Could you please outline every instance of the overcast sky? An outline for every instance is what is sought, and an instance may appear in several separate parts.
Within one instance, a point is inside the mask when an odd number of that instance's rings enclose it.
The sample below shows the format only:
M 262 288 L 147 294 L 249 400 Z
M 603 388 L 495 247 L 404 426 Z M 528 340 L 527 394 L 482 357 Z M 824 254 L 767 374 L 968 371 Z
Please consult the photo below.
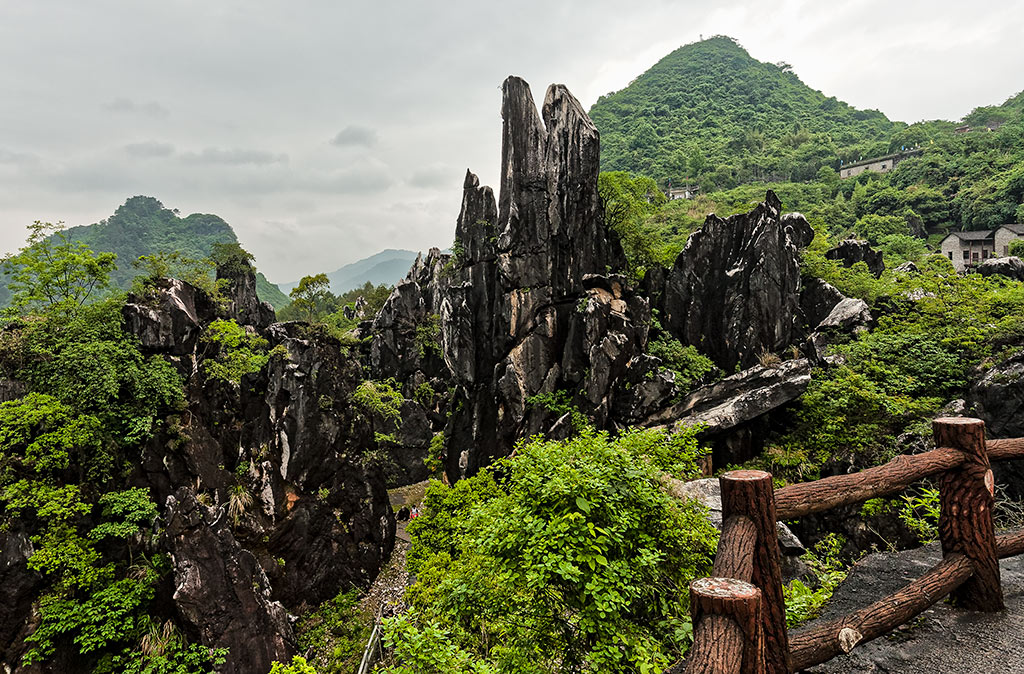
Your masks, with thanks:
M 500 155 L 500 84 L 509 73 L 523 76 L 541 99 L 549 82 L 564 82 L 588 109 L 598 96 L 622 88 L 675 47 L 715 34 L 731 35 L 760 61 L 787 61 L 806 84 L 862 108 L 878 108 L 894 120 L 958 119 L 978 105 L 1000 103 L 1024 87 L 1024 2 L 1016 0 L 977 7 L 944 1 L 896 3 L 892 0 L 792 1 L 535 1 L 263 0 L 0 0 L 0 250 L 12 251 L 23 243 L 26 224 L 36 219 L 86 225 L 110 215 L 129 195 L 146 194 L 183 213 L 216 213 L 229 222 L 271 280 L 280 282 L 335 268 L 385 248 L 423 249 L 451 244 L 466 167 L 495 185 Z

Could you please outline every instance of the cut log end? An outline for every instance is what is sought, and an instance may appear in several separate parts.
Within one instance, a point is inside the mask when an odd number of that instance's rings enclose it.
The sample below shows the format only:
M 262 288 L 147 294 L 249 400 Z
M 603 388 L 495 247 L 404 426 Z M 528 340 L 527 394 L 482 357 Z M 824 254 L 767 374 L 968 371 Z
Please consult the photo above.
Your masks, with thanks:
M 840 630 L 838 637 L 839 644 L 844 653 L 850 653 L 857 644 L 863 639 L 863 635 L 855 629 L 847 627 Z
M 765 471 L 753 470 L 736 470 L 723 473 L 720 479 L 731 481 L 752 481 L 771 480 L 771 474 Z
M 937 425 L 954 426 L 977 426 L 984 427 L 985 423 L 983 420 L 975 418 L 965 417 L 941 417 L 933 419 L 933 427 Z
M 726 599 L 749 600 L 760 594 L 760 590 L 750 583 L 732 578 L 705 577 L 695 580 L 691 585 L 691 589 L 695 596 L 713 599 Z

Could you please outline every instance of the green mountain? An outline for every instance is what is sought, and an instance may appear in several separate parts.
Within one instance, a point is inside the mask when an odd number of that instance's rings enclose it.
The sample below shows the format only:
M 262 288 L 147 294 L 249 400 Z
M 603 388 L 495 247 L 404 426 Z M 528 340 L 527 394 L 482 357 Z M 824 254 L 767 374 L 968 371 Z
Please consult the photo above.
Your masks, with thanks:
M 887 152 L 894 132 L 906 125 L 891 121 L 879 111 L 856 109 L 805 85 L 786 63 L 770 64 L 753 59 L 733 38 L 718 36 L 676 49 L 620 91 L 600 97 L 589 112 L 601 134 L 601 161 L 603 171 L 627 171 L 652 177 L 662 185 L 700 184 L 704 190 L 729 188 L 741 184 L 766 181 L 801 181 L 813 178 L 822 166 L 835 168 L 839 159 L 850 161 Z
M 83 242 L 96 252 L 113 252 L 117 254 L 117 268 L 111 275 L 112 283 L 123 289 L 129 288 L 134 277 L 141 272 L 131 265 L 139 256 L 163 252 L 176 252 L 190 258 L 201 259 L 209 256 L 214 243 L 233 243 L 238 241 L 233 229 L 220 217 L 210 214 L 193 214 L 182 217 L 153 197 L 136 196 L 130 198 L 110 217 L 98 223 L 70 228 L 66 231 L 72 239 Z M 278 309 L 290 302 L 287 296 L 265 278 L 262 273 L 257 273 L 257 291 L 260 298 Z M 6 300 L 6 287 L 3 287 L 3 299 Z
M 356 288 L 360 288 L 368 282 L 375 286 L 382 284 L 392 286 L 405 277 L 417 256 L 417 252 L 401 249 L 386 249 L 371 256 L 346 265 L 327 274 L 332 292 L 339 295 Z M 298 281 L 277 284 L 285 294 L 298 285 Z

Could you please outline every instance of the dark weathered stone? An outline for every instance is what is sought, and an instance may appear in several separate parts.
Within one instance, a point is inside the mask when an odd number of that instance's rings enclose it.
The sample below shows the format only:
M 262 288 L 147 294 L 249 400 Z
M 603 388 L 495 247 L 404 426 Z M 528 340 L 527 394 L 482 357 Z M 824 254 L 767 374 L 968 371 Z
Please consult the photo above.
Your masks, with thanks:
M 1018 281 L 1024 281 L 1024 262 L 1018 257 L 1004 257 L 991 259 L 985 261 L 977 267 L 977 271 L 984 276 L 1000 275 Z
M 188 488 L 182 487 L 167 502 L 167 525 L 162 539 L 171 557 L 175 588 L 173 597 L 178 614 L 189 632 L 198 635 L 201 643 L 207 647 L 229 649 L 228 661 L 218 670 L 227 674 L 269 671 L 273 661 L 286 661 L 296 652 L 297 646 L 287 611 L 279 602 L 272 601 L 270 583 L 255 557 L 239 545 L 228 526 L 225 507 L 205 507 Z
M 27 647 L 23 641 L 29 628 L 28 621 L 37 593 L 44 585 L 41 576 L 27 567 L 27 560 L 35 551 L 29 535 L 20 519 L 15 518 L 0 533 L 0 663 L 8 665 L 19 663 Z
M 217 317 L 217 307 L 206 294 L 187 283 L 176 279 L 159 279 L 146 297 L 131 296 L 122 309 L 127 331 L 137 336 L 144 350 L 178 356 L 194 353 L 203 325 Z
M 528 401 L 532 396 L 563 390 L 576 392 L 574 402 L 600 426 L 609 418 L 615 384 L 646 343 L 648 304 L 621 279 L 606 272 L 625 266 L 620 247 L 605 225 L 597 186 L 599 146 L 597 130 L 577 101 L 562 85 L 549 87 L 540 119 L 527 84 L 514 76 L 504 82 L 501 198 L 496 206 L 490 188 L 480 187 L 475 175 L 467 174 L 462 209 L 457 223 L 454 276 L 441 304 L 444 357 L 459 389 L 448 433 L 447 473 L 453 480 L 509 453 L 517 439 L 531 433 L 548 431 L 558 422 L 557 415 Z
M 872 248 L 868 242 L 863 240 L 847 239 L 825 253 L 826 258 L 841 261 L 845 267 L 851 267 L 858 262 L 865 262 L 870 272 L 876 277 L 880 277 L 885 268 L 882 252 Z
M 834 307 L 846 298 L 838 289 L 821 279 L 812 277 L 806 280 L 800 292 L 800 304 L 808 329 L 814 330 L 818 324 L 828 316 Z
M 652 427 L 703 424 L 707 435 L 716 435 L 735 428 L 794 400 L 805 391 L 810 381 L 811 365 L 807 359 L 796 359 L 783 362 L 774 367 L 756 366 L 695 391 L 678 403 L 647 418 L 644 425 Z
M 227 300 L 226 315 L 235 320 L 241 325 L 250 325 L 260 330 L 264 329 L 277 320 L 273 307 L 269 304 L 260 300 L 257 295 L 255 271 L 248 262 L 240 263 L 236 262 L 226 266 L 217 266 L 216 277 L 224 288 L 223 293 Z
M 702 228 L 691 235 L 668 277 L 664 297 L 664 325 L 681 342 L 694 346 L 726 371 L 754 365 L 762 352 L 777 352 L 792 342 L 798 328 L 800 275 L 798 251 L 810 242 L 814 233 L 802 215 L 796 214 L 780 215 L 781 204 L 775 194 L 769 191 L 765 201 L 749 212 L 724 219 L 709 214 Z

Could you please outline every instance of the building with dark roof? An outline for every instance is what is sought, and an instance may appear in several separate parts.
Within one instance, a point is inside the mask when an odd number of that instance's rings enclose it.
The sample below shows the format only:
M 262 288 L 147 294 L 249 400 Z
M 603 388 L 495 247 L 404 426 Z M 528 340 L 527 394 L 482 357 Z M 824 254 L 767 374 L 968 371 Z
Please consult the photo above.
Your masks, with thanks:
M 943 239 L 940 245 L 941 253 L 947 257 L 958 271 L 962 271 L 970 267 L 981 263 L 990 258 L 1009 256 L 1009 246 L 1012 241 L 1024 238 L 1024 224 L 1006 224 L 992 230 L 984 230 L 953 232 Z

